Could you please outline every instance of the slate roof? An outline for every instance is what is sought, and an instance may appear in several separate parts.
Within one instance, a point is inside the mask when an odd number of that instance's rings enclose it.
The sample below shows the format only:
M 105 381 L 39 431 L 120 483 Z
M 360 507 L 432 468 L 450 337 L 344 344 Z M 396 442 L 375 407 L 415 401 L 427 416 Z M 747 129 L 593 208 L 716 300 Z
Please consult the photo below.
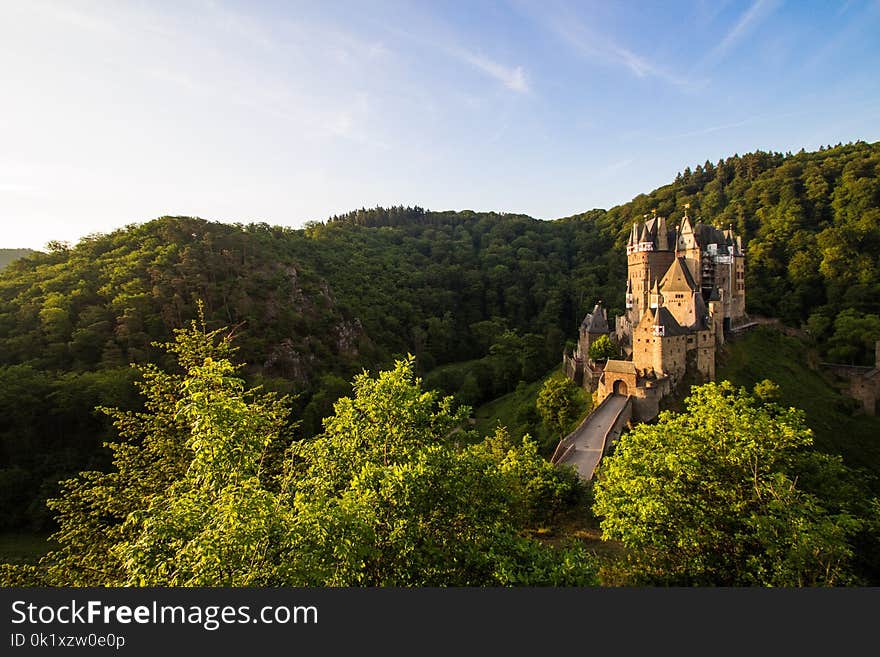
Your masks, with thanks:
M 665 328 L 664 336 L 666 337 L 681 335 L 685 335 L 690 332 L 679 324 L 669 310 L 664 306 L 660 306 L 654 315 L 653 322 L 653 326 L 661 326 Z
M 604 309 L 602 308 L 601 303 L 597 303 L 592 313 L 586 315 L 581 325 L 582 330 L 592 334 L 601 333 L 609 333 L 610 329 L 606 318 Z
M 672 291 L 692 293 L 697 290 L 697 286 L 683 257 L 678 257 L 669 268 L 660 283 L 660 288 L 664 293 Z
M 603 371 L 608 372 L 631 374 L 635 375 L 637 374 L 636 369 L 632 361 L 614 360 L 608 360 Z

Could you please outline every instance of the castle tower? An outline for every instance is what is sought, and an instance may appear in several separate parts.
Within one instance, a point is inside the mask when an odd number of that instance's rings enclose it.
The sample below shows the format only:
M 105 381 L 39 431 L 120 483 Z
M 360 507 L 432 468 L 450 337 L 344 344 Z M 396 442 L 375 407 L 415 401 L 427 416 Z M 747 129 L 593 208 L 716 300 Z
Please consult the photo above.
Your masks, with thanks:
M 669 246 L 668 231 L 665 218 L 663 217 L 657 218 L 656 233 L 656 247 L 658 251 L 666 251 L 670 250 Z
M 632 295 L 632 304 L 627 306 L 626 318 L 633 327 L 637 325 L 650 304 L 651 284 L 660 279 L 674 259 L 674 254 L 669 248 L 670 241 L 665 219 L 656 217 L 642 222 L 633 223 L 627 247 L 628 274 L 627 281 L 627 295 Z
M 580 327 L 577 356 L 585 362 L 589 360 L 589 351 L 591 344 L 602 335 L 606 335 L 610 333 L 610 329 L 607 320 L 607 311 L 603 308 L 601 300 L 595 305 L 592 313 L 586 315 Z
M 655 310 L 648 309 L 638 326 L 634 329 L 633 350 L 633 362 L 637 370 L 658 377 L 669 376 L 675 381 L 679 380 L 684 374 L 686 366 L 687 329 L 680 326 L 668 309 L 662 305 L 662 298 L 661 305 Z
M 745 267 L 745 255 L 742 248 L 742 238 L 736 235 L 733 241 L 732 251 L 733 257 L 733 272 L 734 276 L 730 314 L 732 320 L 737 320 L 745 317 L 745 281 L 744 277 Z

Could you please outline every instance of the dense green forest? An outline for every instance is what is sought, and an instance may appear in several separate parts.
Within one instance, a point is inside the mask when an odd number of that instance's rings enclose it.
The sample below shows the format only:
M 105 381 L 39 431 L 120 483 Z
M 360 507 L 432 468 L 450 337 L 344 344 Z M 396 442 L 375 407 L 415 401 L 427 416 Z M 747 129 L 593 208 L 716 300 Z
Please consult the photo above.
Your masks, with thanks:
M 671 183 L 621 206 L 549 221 L 511 214 L 430 211 L 416 207 L 362 209 L 296 230 L 262 224 L 222 224 L 190 217 L 166 217 L 86 238 L 72 246 L 57 242 L 8 264 L 0 279 L 0 528 L 53 526 L 43 501 L 57 492 L 57 481 L 81 469 L 107 469 L 113 454 L 101 445 L 117 435 L 109 418 L 93 409 L 104 405 L 138 412 L 144 404 L 134 385 L 142 375 L 128 363 L 172 366 L 174 360 L 153 343 L 166 341 L 196 317 L 196 300 L 203 301 L 207 327 L 231 326 L 248 383 L 292 395 L 286 410 L 300 440 L 320 433 L 336 399 L 351 393 L 351 381 L 364 367 L 373 373 L 412 353 L 427 388 L 454 395 L 457 403 L 479 405 L 544 376 L 558 361 L 565 341 L 575 338 L 578 321 L 599 298 L 605 301 L 611 315 L 622 309 L 626 266 L 623 245 L 631 222 L 655 210 L 677 222 L 686 202 L 703 222 L 732 225 L 744 235 L 747 252 L 747 311 L 777 317 L 808 330 L 822 359 L 870 364 L 880 333 L 880 144 L 855 143 L 794 154 L 756 152 L 686 169 Z
M 435 371 L 428 381 L 472 405 L 513 390 L 520 380 L 536 380 L 558 361 L 565 337 L 583 308 L 623 275 L 623 263 L 597 225 L 543 222 L 524 217 L 468 213 L 425 213 L 402 209 L 369 211 L 375 217 L 411 216 L 402 226 L 364 227 L 346 219 L 294 230 L 263 225 L 225 225 L 192 218 L 164 218 L 85 239 L 74 247 L 56 243 L 51 251 L 14 262 L 0 275 L 0 376 L 3 380 L 1 438 L 3 469 L 0 494 L 6 514 L 0 526 L 45 522 L 42 501 L 60 474 L 107 463 L 101 443 L 113 435 L 107 420 L 91 410 L 97 405 L 138 406 L 130 363 L 168 362 L 152 342 L 163 341 L 194 317 L 196 299 L 203 300 L 208 326 L 233 326 L 249 379 L 280 391 L 298 393 L 291 412 L 303 421 L 302 435 L 314 435 L 335 399 L 349 390 L 348 380 L 362 368 L 374 370 L 412 352 L 421 372 Z M 467 359 L 468 366 L 438 367 Z

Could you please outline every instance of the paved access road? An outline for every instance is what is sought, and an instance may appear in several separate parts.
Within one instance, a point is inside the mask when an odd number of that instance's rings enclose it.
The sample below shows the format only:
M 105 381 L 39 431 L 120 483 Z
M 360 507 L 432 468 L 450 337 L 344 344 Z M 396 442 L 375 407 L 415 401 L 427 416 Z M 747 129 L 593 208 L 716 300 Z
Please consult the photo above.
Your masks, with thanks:
M 588 416 L 572 435 L 574 447 L 558 463 L 574 465 L 582 479 L 590 480 L 602 456 L 605 434 L 609 430 L 629 399 L 625 396 L 615 394 Z

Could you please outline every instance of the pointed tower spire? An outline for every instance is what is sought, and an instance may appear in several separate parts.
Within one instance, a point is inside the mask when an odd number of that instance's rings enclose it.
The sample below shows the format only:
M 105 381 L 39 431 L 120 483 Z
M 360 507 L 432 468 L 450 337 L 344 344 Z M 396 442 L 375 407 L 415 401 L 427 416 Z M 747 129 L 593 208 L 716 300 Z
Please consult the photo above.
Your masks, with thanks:
M 637 250 L 637 245 L 639 237 L 639 232 L 638 228 L 639 222 L 637 221 L 633 223 L 630 233 L 629 242 L 628 241 L 627 252 L 628 254 Z
M 660 293 L 657 279 L 655 279 L 651 288 L 650 297 L 650 302 L 649 304 L 652 309 L 658 309 L 662 304 L 662 297 Z
M 689 217 L 686 214 L 681 221 L 677 243 L 678 248 L 682 250 L 687 250 L 695 246 L 695 241 L 694 230 Z
M 668 242 L 667 227 L 665 218 L 661 216 L 658 220 L 657 225 L 657 249 L 660 250 L 665 251 L 669 249 Z

